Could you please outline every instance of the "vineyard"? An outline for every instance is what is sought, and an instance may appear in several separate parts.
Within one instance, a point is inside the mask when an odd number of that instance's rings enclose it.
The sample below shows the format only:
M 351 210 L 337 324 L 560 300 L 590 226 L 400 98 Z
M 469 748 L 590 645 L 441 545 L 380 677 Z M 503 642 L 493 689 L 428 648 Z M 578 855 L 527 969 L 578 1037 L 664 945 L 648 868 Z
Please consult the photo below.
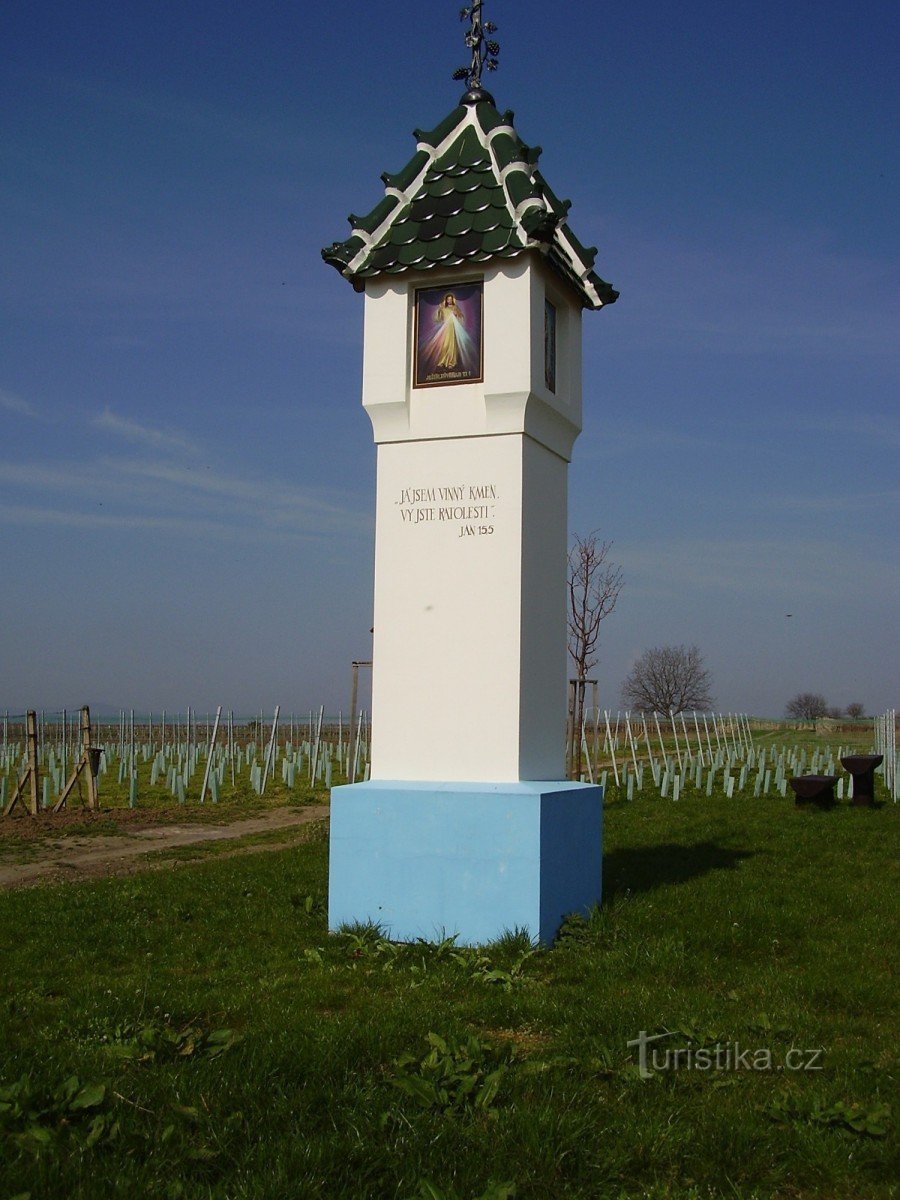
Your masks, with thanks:
M 836 799 L 853 796 L 851 778 L 842 774 L 841 759 L 848 754 L 876 748 L 886 758 L 879 770 L 888 794 L 897 799 L 897 763 L 894 713 L 871 721 L 861 721 L 828 731 L 836 739 L 832 742 L 813 730 L 799 731 L 795 725 L 755 722 L 745 714 L 685 713 L 675 715 L 612 713 L 603 710 L 584 723 L 581 732 L 581 780 L 601 783 L 607 795 L 622 796 L 630 800 L 642 794 L 678 801 L 684 795 L 711 797 L 717 788 L 729 799 L 788 794 L 788 780 L 799 775 L 837 774 Z
M 36 795 L 35 812 L 80 802 L 89 808 L 176 804 L 214 804 L 268 794 L 284 801 L 311 788 L 326 788 L 368 777 L 369 733 L 365 714 L 360 714 L 352 728 L 341 719 L 326 724 L 322 707 L 301 725 L 292 718 L 281 727 L 277 712 L 267 730 L 260 718 L 236 722 L 232 713 L 223 722 L 221 712 L 200 722 L 190 710 L 182 718 L 135 721 L 133 712 L 120 714 L 119 721 L 91 724 L 88 710 L 82 710 L 81 722 L 69 721 L 68 713 L 35 715 L 29 748 L 29 715 L 5 719 L 0 764 L 0 811 L 8 811 L 18 788 L 24 806 L 29 807 L 28 795 Z M 77 772 L 86 748 L 95 752 L 89 770 Z M 34 763 L 35 789 L 22 787 Z
M 282 722 L 278 707 L 270 721 L 262 715 L 236 720 L 233 713 L 161 715 L 155 722 L 151 713 L 136 721 L 134 709 L 91 725 L 89 712 L 33 713 L 33 730 L 29 736 L 29 714 L 4 715 L 0 754 L 0 813 L 14 810 L 16 801 L 31 811 L 53 810 L 79 802 L 89 808 L 214 804 L 264 796 L 286 801 L 310 789 L 323 789 L 368 778 L 371 731 L 367 713 L 326 719 L 323 706 L 298 720 L 294 714 Z M 719 789 L 728 799 L 787 794 L 789 778 L 806 774 L 837 774 L 836 799 L 851 798 L 852 781 L 841 773 L 840 759 L 846 754 L 877 749 L 886 758 L 879 771 L 886 794 L 897 800 L 896 714 L 839 726 L 828 740 L 793 725 L 754 721 L 745 714 L 634 714 L 597 711 L 588 715 L 581 729 L 580 755 L 575 757 L 570 729 L 568 740 L 569 774 L 604 787 L 607 798 L 653 796 L 674 801 L 686 796 L 711 796 Z

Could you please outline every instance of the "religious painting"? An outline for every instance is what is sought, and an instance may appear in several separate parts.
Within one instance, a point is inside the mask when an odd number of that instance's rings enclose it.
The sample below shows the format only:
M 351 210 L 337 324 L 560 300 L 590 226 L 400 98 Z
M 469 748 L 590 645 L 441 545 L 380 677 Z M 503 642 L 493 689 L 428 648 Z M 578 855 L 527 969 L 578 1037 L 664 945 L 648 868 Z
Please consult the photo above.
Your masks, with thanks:
M 483 283 L 476 282 L 442 287 L 417 289 L 415 295 L 415 328 L 413 382 L 414 387 L 444 386 L 453 384 L 481 382 L 483 378 L 483 340 L 482 335 Z
M 555 307 L 550 301 L 545 299 L 544 344 L 544 359 L 545 383 L 550 392 L 556 394 L 556 356 L 557 334 L 557 312 Z

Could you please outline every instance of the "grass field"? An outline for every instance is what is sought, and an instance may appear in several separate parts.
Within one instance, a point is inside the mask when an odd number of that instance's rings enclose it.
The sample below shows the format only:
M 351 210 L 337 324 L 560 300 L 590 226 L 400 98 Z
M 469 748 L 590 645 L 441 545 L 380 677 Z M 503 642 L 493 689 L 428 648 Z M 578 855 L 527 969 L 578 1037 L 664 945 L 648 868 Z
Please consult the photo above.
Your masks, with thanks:
M 94 882 L 23 889 L 0 896 L 0 1197 L 83 1197 L 362 1198 L 591 1197 L 887 1197 L 895 1195 L 897 1013 L 891 964 L 897 943 L 896 807 L 804 812 L 783 799 L 727 800 L 716 794 L 672 803 L 649 796 L 606 806 L 604 905 L 587 919 L 569 921 L 555 948 L 534 953 L 520 936 L 474 952 L 451 945 L 395 947 L 367 928 L 329 937 L 324 917 L 328 850 L 323 825 L 302 846 L 243 857 L 206 856 L 166 870 Z M 655 1044 L 659 1066 L 643 1079 L 632 1042 L 641 1031 L 671 1033 Z M 664 1069 L 661 1047 L 681 1050 L 680 1069 Z M 718 1047 L 719 1067 L 702 1068 Z

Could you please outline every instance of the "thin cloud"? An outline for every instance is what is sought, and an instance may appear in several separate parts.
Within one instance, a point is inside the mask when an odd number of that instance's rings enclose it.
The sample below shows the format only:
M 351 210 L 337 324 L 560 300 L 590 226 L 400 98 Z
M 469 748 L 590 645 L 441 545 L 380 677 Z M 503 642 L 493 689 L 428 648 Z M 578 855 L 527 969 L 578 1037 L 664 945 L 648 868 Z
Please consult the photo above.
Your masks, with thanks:
M 256 545 L 261 541 L 293 543 L 314 531 L 301 528 L 276 528 L 261 523 L 254 526 L 239 527 L 227 519 L 201 518 L 173 515 L 154 515 L 142 513 L 83 511 L 47 506 L 3 505 L 4 524 L 37 527 L 64 528 L 81 531 L 105 530 L 147 534 L 158 533 L 167 536 L 175 535 Z
M 218 505 L 232 505 L 245 516 L 274 526 L 310 528 L 315 525 L 319 532 L 335 532 L 343 528 L 360 530 L 370 526 L 369 518 L 280 481 L 248 479 L 235 475 L 218 473 L 210 468 L 183 467 L 164 463 L 138 462 L 114 463 L 117 470 L 126 475 L 165 484 L 170 488 L 183 489 L 214 501 Z
M 756 498 L 755 507 L 782 512 L 828 513 L 871 512 L 881 509 L 897 509 L 900 505 L 900 488 L 868 492 L 838 492 L 822 494 L 786 493 L 775 495 L 767 493 Z
M 645 350 L 650 343 L 727 354 L 787 354 L 795 357 L 895 359 L 897 351 L 895 317 L 892 310 L 896 282 L 890 265 L 877 256 L 843 252 L 831 235 L 815 228 L 763 225 L 749 217 L 711 246 L 634 227 L 624 222 L 608 231 L 609 240 L 624 247 L 630 262 L 629 320 L 612 320 L 615 331 L 606 334 L 625 346 L 636 338 Z M 835 280 L 841 281 L 839 307 L 835 293 Z M 671 304 L 671 293 L 678 288 L 678 304 Z
M 888 446 L 900 447 L 900 419 L 888 412 L 860 412 L 853 409 L 838 414 L 805 411 L 801 417 L 784 414 L 767 414 L 767 422 L 770 426 L 801 433 L 808 437 L 812 432 L 821 433 L 834 433 L 845 439 L 854 438 L 869 441 L 881 448 Z
M 857 595 L 859 578 L 865 578 L 870 591 L 882 590 L 886 594 L 900 592 L 900 568 L 888 560 L 875 560 L 864 543 L 838 548 L 832 540 L 795 538 L 691 539 L 639 543 L 621 550 L 621 560 L 630 584 L 646 595 L 674 593 L 699 597 L 705 593 L 741 597 L 769 597 L 780 602 L 802 595 L 834 603 Z
M 42 501 L 51 492 L 59 498 L 57 505 L 4 505 L 4 520 L 10 523 L 91 528 L 178 531 L 187 535 L 260 539 L 301 539 L 338 535 L 369 535 L 372 517 L 275 479 L 262 480 L 216 472 L 204 466 L 181 466 L 168 463 L 99 458 L 87 470 L 82 463 L 50 464 L 0 461 L 0 484 L 15 489 L 16 498 L 37 490 Z
M 242 533 L 251 541 L 253 536 L 252 531 L 237 531 L 217 522 L 176 516 L 157 516 L 133 513 L 111 512 L 107 513 L 75 511 L 44 506 L 12 505 L 4 507 L 4 522 L 32 526 L 50 526 L 86 530 L 100 529 L 134 531 L 158 531 L 168 533 L 187 533 L 199 536 L 226 536 L 231 538 Z
M 578 460 L 599 460 L 614 456 L 626 456 L 643 455 L 653 451 L 669 453 L 700 453 L 714 449 L 717 444 L 713 437 L 698 435 L 669 427 L 630 426 L 616 423 L 614 419 L 604 421 L 602 428 L 583 434 L 578 446 Z
M 182 434 L 172 431 L 151 427 L 121 416 L 106 408 L 103 412 L 94 418 L 93 423 L 95 427 L 132 443 L 156 449 L 166 449 L 179 452 L 189 452 L 195 450 L 194 444 Z
M 96 494 L 98 483 L 80 466 L 74 464 L 70 466 L 52 466 L 44 464 L 0 461 L 0 484 L 4 483 L 19 487 L 38 487 L 44 490 L 51 490 Z
M 0 389 L 0 408 L 8 412 L 33 419 L 39 419 L 39 415 L 32 404 L 28 401 L 4 389 Z

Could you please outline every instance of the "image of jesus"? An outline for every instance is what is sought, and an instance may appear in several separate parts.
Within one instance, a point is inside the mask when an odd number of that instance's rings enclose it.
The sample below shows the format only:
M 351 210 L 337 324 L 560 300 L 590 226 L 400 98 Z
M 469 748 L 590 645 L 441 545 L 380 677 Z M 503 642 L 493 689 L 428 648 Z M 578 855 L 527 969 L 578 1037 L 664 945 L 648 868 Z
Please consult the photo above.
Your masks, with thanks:
M 452 370 L 457 367 L 460 355 L 459 350 L 461 336 L 466 336 L 464 326 L 464 317 L 458 306 L 454 294 L 448 292 L 440 306 L 436 309 L 434 319 L 438 327 L 434 334 L 437 353 L 436 365 Z
M 441 295 L 432 291 L 428 298 L 434 297 L 425 312 L 419 311 L 418 346 L 418 383 L 463 381 L 480 375 L 480 309 L 467 307 L 472 301 L 462 299 L 455 291 L 448 291 Z M 475 329 L 469 329 L 469 311 L 475 322 Z

